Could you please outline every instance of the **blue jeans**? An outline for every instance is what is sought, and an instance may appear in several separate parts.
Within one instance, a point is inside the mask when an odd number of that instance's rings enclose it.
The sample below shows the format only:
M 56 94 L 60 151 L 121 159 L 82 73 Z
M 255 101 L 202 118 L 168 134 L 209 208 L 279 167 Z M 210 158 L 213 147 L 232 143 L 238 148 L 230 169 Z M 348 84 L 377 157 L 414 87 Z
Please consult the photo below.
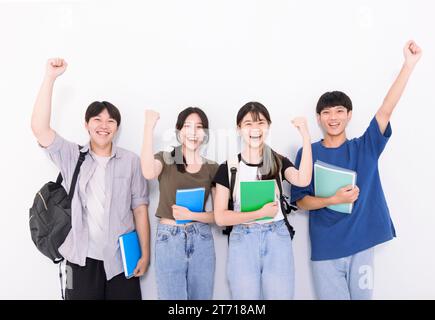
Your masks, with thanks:
M 374 251 L 374 247 L 347 257 L 332 260 L 316 261 L 312 261 L 312 268 L 314 284 L 315 289 L 318 299 L 325 300 L 368 300 L 372 298 L 373 289 Z
M 233 227 L 230 238 L 228 259 L 227 266 L 227 273 L 232 299 L 239 300 L 280 299 L 293 299 L 294 293 L 294 261 L 293 256 L 292 243 L 288 229 L 283 220 L 266 224 L 237 225 Z
M 199 300 L 212 299 L 213 294 L 215 267 L 215 257 L 214 242 L 211 227 L 207 224 L 196 222 L 186 226 L 175 226 L 162 224 L 158 224 L 157 233 L 157 237 L 155 245 L 155 266 L 158 294 L 159 299 L 168 300 Z

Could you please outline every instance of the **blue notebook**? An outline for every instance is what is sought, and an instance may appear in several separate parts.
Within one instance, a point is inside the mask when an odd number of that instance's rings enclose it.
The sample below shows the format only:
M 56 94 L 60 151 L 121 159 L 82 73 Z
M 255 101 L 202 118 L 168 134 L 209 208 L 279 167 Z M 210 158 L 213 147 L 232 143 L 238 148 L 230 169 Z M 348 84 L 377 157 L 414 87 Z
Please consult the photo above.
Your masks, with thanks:
M 176 205 L 184 207 L 188 209 L 192 212 L 203 212 L 204 208 L 205 194 L 205 188 L 195 188 L 193 189 L 178 189 L 176 193 Z M 176 220 L 176 224 L 185 224 L 190 222 L 193 220 Z
M 127 279 L 134 276 L 134 271 L 141 256 L 141 250 L 138 236 L 136 230 L 131 232 L 123 235 L 119 237 L 119 241 L 122 258 L 124 270 L 124 273 Z
M 356 182 L 356 172 L 354 171 L 339 167 L 317 160 L 314 165 L 314 181 L 315 197 L 329 197 L 334 195 L 337 191 L 339 189 L 348 185 L 355 186 Z M 345 204 L 331 205 L 327 208 L 343 213 L 351 214 L 352 212 L 353 204 L 349 203 L 350 204 L 344 203 Z

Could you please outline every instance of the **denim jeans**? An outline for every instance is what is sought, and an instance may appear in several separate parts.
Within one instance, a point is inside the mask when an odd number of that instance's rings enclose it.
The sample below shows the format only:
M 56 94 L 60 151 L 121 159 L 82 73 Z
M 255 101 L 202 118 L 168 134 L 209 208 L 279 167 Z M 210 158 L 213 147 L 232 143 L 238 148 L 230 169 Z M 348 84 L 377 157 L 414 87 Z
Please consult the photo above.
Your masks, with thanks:
M 316 261 L 312 261 L 312 267 L 314 286 L 318 299 L 325 300 L 368 300 L 372 298 L 374 276 L 373 272 L 374 268 L 374 247 L 347 257 L 332 260 Z
M 207 224 L 196 222 L 186 226 L 178 226 L 158 224 L 157 233 L 157 237 L 155 245 L 155 266 L 158 294 L 159 299 L 168 300 L 199 300 L 212 299 L 213 294 L 215 267 L 215 257 L 214 242 L 211 227 Z
M 293 299 L 294 293 L 294 286 L 295 276 L 292 243 L 289 232 L 283 220 L 265 224 L 237 225 L 233 227 L 230 238 L 228 259 L 227 264 L 227 275 L 229 282 L 232 298 L 236 300 L 283 299 Z

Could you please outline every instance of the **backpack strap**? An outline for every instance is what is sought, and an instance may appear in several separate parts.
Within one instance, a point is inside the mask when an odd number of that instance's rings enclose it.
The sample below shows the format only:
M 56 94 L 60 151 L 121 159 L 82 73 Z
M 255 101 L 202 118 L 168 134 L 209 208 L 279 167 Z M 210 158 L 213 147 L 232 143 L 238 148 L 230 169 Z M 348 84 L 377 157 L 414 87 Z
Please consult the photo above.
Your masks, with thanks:
M 238 156 L 228 161 L 227 162 L 228 174 L 229 188 L 230 192 L 228 204 L 228 209 L 233 211 L 234 207 L 234 200 L 236 197 L 238 190 L 239 181 L 238 174 L 239 164 L 239 160 Z M 223 229 L 223 234 L 227 235 L 228 237 L 228 243 L 229 241 L 230 233 L 231 233 L 233 226 L 226 226 L 224 230 Z
M 68 194 L 68 198 L 71 203 L 74 194 L 75 188 L 77 181 L 80 168 L 85 159 L 85 157 L 88 152 L 81 152 L 80 150 L 84 147 L 79 145 L 78 146 L 80 153 L 79 156 L 73 175 L 69 193 Z M 61 173 L 60 172 L 56 180 L 56 184 L 61 184 L 63 181 L 63 177 Z
M 239 187 L 239 177 L 237 173 L 238 173 L 239 169 L 239 160 L 238 156 L 228 161 L 227 162 L 228 172 L 228 176 L 230 184 L 230 196 L 231 206 L 233 206 L 233 202 L 237 195 Z
M 73 197 L 77 181 L 80 170 L 80 168 L 85 159 L 87 152 L 80 152 L 79 158 L 74 171 L 73 175 L 69 192 L 68 197 L 69 201 L 71 202 Z
M 287 215 L 291 213 L 291 211 L 296 211 L 297 209 L 289 204 L 287 200 L 289 198 L 283 194 L 282 181 L 282 176 L 281 171 L 280 169 L 279 174 L 276 178 L 276 182 L 278 186 L 280 195 L 279 197 L 281 206 L 282 214 L 283 212 L 284 221 L 286 225 L 290 235 L 291 239 L 293 239 L 295 234 L 295 231 L 292 225 L 289 223 Z
M 61 173 L 59 171 L 59 173 L 56 180 L 56 184 L 60 184 L 59 185 L 63 182 L 63 178 Z
M 62 263 L 59 263 L 59 275 L 61 290 L 61 294 L 62 300 L 65 300 L 65 291 L 63 283 L 63 276 L 62 267 Z
M 80 151 L 79 157 L 74 171 L 70 188 L 68 195 L 68 200 L 70 204 L 72 200 L 77 182 L 79 173 L 80 172 L 80 168 L 85 159 L 85 157 L 88 152 L 81 152 L 81 150 L 83 147 L 79 145 L 79 153 Z M 62 258 L 61 260 L 55 261 L 54 262 L 55 264 L 59 264 L 59 277 L 61 288 L 61 292 L 62 300 L 65 300 L 65 293 L 64 295 L 65 290 L 63 284 L 63 279 L 62 262 L 65 260 Z M 61 173 L 60 172 L 57 178 L 56 183 L 61 184 L 63 180 Z

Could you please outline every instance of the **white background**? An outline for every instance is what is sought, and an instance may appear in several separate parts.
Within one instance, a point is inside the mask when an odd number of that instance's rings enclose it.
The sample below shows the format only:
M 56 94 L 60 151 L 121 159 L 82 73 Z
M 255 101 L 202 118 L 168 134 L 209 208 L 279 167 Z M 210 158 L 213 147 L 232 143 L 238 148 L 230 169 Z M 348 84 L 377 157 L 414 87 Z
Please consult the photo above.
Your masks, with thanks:
M 431 203 L 434 198 L 434 129 L 435 41 L 434 2 L 429 0 L 371 1 L 313 1 L 193 0 L 173 1 L 0 1 L 0 34 L 1 48 L 0 71 L 1 130 L 0 239 L 0 299 L 60 299 L 57 268 L 36 250 L 30 238 L 28 214 L 35 192 L 47 181 L 56 177 L 58 171 L 38 147 L 30 129 L 30 114 L 43 75 L 46 58 L 62 56 L 69 62 L 68 70 L 56 84 L 53 106 L 52 126 L 66 138 L 81 143 L 87 142 L 87 134 L 83 127 L 86 107 L 94 100 L 109 100 L 121 109 L 123 121 L 118 144 L 139 154 L 142 140 L 143 110 L 151 107 L 161 112 L 161 120 L 157 127 L 156 150 L 168 147 L 161 135 L 174 127 L 177 113 L 187 106 L 200 106 L 208 114 L 212 129 L 234 128 L 236 113 L 243 104 L 256 99 L 268 107 L 272 120 L 271 146 L 293 160 L 301 141 L 295 129 L 290 126 L 290 118 L 299 115 L 308 116 L 314 142 L 322 136 L 315 120 L 315 105 L 322 92 L 340 89 L 349 94 L 354 104 L 354 118 L 348 129 L 348 137 L 362 135 L 403 63 L 402 46 L 411 37 L 422 46 L 424 54 L 392 119 L 393 135 L 380 160 L 380 166 L 384 189 L 399 238 L 376 248 L 375 299 L 435 299 L 435 212 Z M 291 219 L 297 230 L 294 246 L 296 265 L 296 298 L 313 299 L 309 260 L 307 216 L 301 212 Z M 219 299 L 230 298 L 225 276 L 226 238 L 215 228 L 217 267 L 214 298 Z M 157 298 L 153 264 L 142 281 L 143 298 Z M 158 199 L 157 184 L 152 182 L 150 214 L 154 242 L 156 219 L 154 215 Z M 210 157 L 220 162 L 224 160 L 212 138 L 209 148 Z

